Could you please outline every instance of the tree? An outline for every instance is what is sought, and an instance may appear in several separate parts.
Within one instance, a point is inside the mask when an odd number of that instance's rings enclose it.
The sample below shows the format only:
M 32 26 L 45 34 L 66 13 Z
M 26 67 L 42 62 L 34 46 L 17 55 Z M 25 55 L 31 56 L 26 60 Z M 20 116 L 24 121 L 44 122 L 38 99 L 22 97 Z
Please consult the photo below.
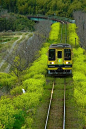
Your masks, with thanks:
M 11 70 L 13 70 L 13 71 L 17 77 L 19 77 L 21 72 L 22 71 L 26 69 L 30 64 L 31 63 L 33 62 L 36 57 L 37 51 L 41 48 L 42 44 L 42 43 L 46 41 L 49 35 L 50 28 L 51 22 L 47 21 L 42 21 L 35 26 L 36 30 L 35 34 L 29 39 L 27 41 L 25 40 L 18 45 L 13 51 L 13 52 L 8 54 L 7 62 L 11 65 Z

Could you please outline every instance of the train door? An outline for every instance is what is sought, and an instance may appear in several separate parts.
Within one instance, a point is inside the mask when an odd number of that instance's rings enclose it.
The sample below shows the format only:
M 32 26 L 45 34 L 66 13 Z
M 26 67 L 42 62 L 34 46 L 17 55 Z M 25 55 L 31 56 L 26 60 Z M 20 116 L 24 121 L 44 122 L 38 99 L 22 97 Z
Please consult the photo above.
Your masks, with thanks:
M 58 65 L 63 64 L 63 53 L 62 48 L 61 50 L 57 50 L 57 64 L 60 64 Z

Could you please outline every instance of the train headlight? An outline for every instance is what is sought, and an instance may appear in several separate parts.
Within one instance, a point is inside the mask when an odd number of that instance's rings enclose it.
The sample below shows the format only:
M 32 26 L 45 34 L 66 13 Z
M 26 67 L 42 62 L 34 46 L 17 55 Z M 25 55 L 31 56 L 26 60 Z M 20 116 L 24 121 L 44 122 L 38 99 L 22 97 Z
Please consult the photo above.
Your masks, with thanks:
M 54 62 L 50 62 L 50 64 L 54 64 Z
M 68 64 L 68 62 L 65 63 Z
M 66 62 L 66 64 L 70 64 L 70 62 Z

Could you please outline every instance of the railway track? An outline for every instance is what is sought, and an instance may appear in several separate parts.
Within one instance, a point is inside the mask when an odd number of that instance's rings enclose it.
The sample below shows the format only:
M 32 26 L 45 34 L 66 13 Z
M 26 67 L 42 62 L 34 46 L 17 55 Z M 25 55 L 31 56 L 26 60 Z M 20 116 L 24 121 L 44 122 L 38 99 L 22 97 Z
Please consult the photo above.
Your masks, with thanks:
M 82 129 L 83 125 L 80 125 L 80 121 L 82 121 L 80 117 L 79 119 L 78 112 L 78 108 L 76 104 L 73 96 L 74 92 L 73 87 L 73 82 L 72 77 L 62 77 L 64 78 L 58 77 L 60 78 L 55 78 L 54 82 L 53 83 L 51 94 L 50 101 L 47 113 L 46 121 L 45 125 L 45 129 Z M 61 26 L 61 30 L 60 35 L 61 33 L 60 42 L 61 43 L 65 43 L 66 45 L 67 41 L 67 24 L 62 23 Z
M 53 85 L 52 87 L 50 100 L 47 114 L 45 126 L 45 129 L 63 129 L 61 128 L 65 129 L 65 88 L 66 78 L 55 78 L 55 82 L 54 80 Z
M 61 25 L 61 32 L 60 43 L 67 43 L 67 24 L 63 23 Z
M 65 105 L 66 107 L 65 102 L 65 90 L 66 78 L 62 79 L 64 80 L 64 83 L 62 85 L 63 89 L 60 90 L 63 90 L 62 96 L 63 95 L 62 97 L 64 98 L 61 98 L 62 102 L 62 107 L 60 108 L 64 110 L 60 112 L 63 112 L 60 114 L 62 115 L 61 119 L 63 119 L 63 121 L 59 127 L 57 126 L 56 128 L 55 125 L 51 124 L 54 126 L 51 128 L 48 124 L 48 120 L 50 121 L 52 121 L 48 119 L 50 118 L 50 119 L 52 119 L 52 116 L 54 114 L 54 113 L 53 114 L 51 113 L 53 112 L 55 112 L 53 106 L 52 108 L 52 103 L 53 97 L 52 97 L 55 90 L 54 87 L 56 87 L 55 84 L 55 80 L 53 83 L 51 94 L 50 101 L 48 109 L 47 116 L 46 120 L 45 129 L 47 129 L 48 126 L 49 129 L 59 128 L 60 129 L 60 127 L 64 129 L 65 129 L 65 111 L 66 113 L 65 108 L 66 110 Z M 67 43 L 67 24 L 62 23 L 61 26 L 61 36 L 60 43 Z M 58 101 L 58 99 L 55 99 L 55 103 L 59 102 Z M 61 111 L 56 109 L 58 113 L 59 112 Z M 52 114 L 52 115 L 51 116 L 51 118 L 49 117 L 50 114 Z M 58 88 L 58 85 L 57 86 Z M 57 106 L 58 108 L 58 105 Z
M 51 92 L 50 97 L 49 103 L 46 105 L 48 105 L 46 111 L 46 116 L 43 118 L 45 118 L 44 122 L 45 120 L 45 126 L 44 124 L 43 129 L 83 129 L 84 125 L 83 120 L 83 115 L 82 118 L 78 114 L 82 112 L 79 112 L 79 108 L 74 98 L 74 88 L 73 81 L 71 76 L 67 76 L 69 77 L 55 77 L 53 82 L 51 81 L 52 84 L 51 91 L 49 90 L 51 89 L 47 89 L 47 91 L 50 91 Z M 49 78 L 52 79 L 52 77 Z

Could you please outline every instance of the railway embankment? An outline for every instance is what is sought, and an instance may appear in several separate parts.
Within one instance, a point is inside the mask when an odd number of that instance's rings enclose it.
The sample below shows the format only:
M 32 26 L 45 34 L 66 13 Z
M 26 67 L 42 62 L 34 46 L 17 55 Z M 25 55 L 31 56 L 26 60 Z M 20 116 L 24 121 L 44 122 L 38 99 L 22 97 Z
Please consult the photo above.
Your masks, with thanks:
M 8 128 L 12 129 L 13 128 L 24 129 L 28 128 L 37 129 L 43 128 L 44 129 L 47 113 L 47 111 L 49 104 L 52 86 L 54 79 L 54 77 L 47 77 L 47 51 L 49 47 L 50 43 L 56 43 L 58 39 L 54 40 L 56 39 L 51 38 L 53 39 L 51 40 L 43 45 L 43 46 L 39 52 L 41 56 L 32 63 L 30 68 L 28 68 L 22 72 L 22 74 L 20 78 L 20 85 L 15 86 L 15 82 L 17 79 L 14 75 L 14 74 L 11 75 L 7 74 L 3 75 L 3 79 L 1 73 L 0 76 L 0 86 L 6 86 L 10 88 L 10 93 L 6 96 L 2 96 L 0 100 L 0 108 L 1 112 L 0 113 L 1 125 L 2 129 L 4 128 Z M 67 77 L 65 87 L 66 85 L 66 128 L 82 129 L 85 125 L 85 102 L 86 101 L 82 102 L 82 97 L 80 93 L 82 93 L 82 95 L 85 95 L 85 90 L 82 91 L 84 92 L 78 92 L 81 91 L 80 86 L 84 86 L 83 88 L 85 89 L 84 83 L 85 81 L 85 74 L 83 79 L 76 77 L 75 76 L 75 65 L 73 67 L 73 76 L 71 77 Z M 50 122 L 48 124 L 49 129 L 55 125 L 55 127 L 62 128 L 62 120 L 63 110 L 62 112 L 63 106 L 63 78 L 57 78 L 55 82 L 55 86 L 56 86 L 54 90 L 51 108 L 51 115 L 49 118 Z M 76 65 L 77 62 L 76 59 L 79 55 L 76 55 L 77 51 L 81 51 L 81 57 L 85 52 L 81 50 L 81 48 L 75 48 L 73 50 L 73 60 Z M 56 29 L 56 25 L 58 29 L 60 32 L 60 24 L 56 22 L 52 28 L 53 32 L 51 35 L 52 38 L 54 34 L 54 32 L 56 36 L 53 38 L 57 37 L 58 31 L 54 31 L 54 26 Z M 26 93 L 22 93 L 22 89 L 24 89 Z M 85 65 L 85 58 L 83 58 L 84 63 Z M 77 66 L 77 70 L 81 70 Z M 85 73 L 85 72 L 83 68 L 83 73 Z M 51 127 L 51 123 L 52 124 L 54 125 Z M 75 28 L 72 29 L 75 30 Z M 53 115 L 53 120 L 52 118 Z

